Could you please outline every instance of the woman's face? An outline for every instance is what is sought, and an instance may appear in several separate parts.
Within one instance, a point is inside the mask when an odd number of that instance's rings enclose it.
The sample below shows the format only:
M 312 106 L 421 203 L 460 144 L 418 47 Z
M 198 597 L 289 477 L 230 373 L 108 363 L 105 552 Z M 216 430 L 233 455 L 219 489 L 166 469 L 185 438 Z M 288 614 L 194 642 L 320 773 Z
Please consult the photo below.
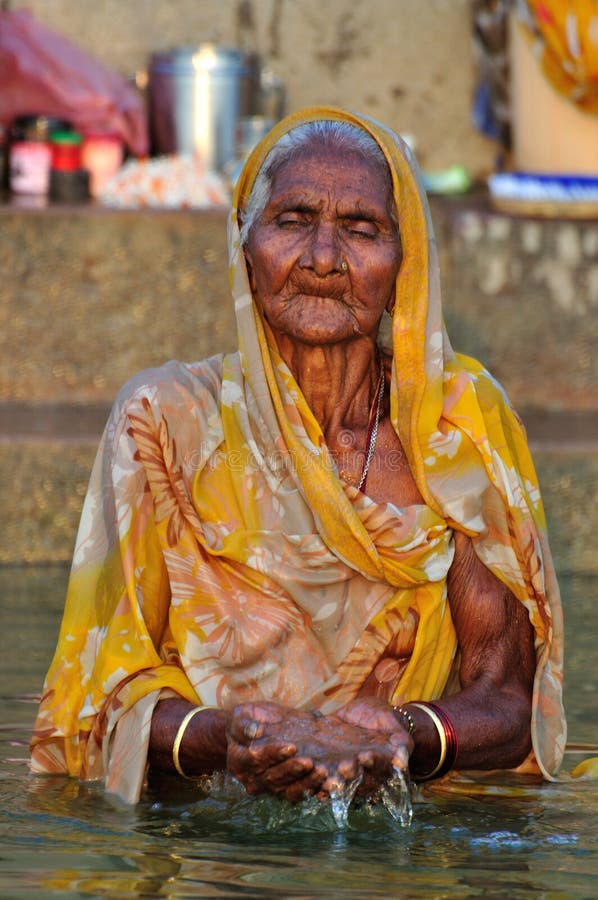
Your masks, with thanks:
M 310 345 L 332 344 L 368 335 L 375 339 L 380 318 L 385 308 L 391 310 L 394 304 L 396 277 L 401 263 L 401 249 L 398 229 L 391 216 L 392 195 L 389 175 L 378 165 L 367 162 L 358 154 L 312 144 L 301 154 L 281 167 L 275 177 L 269 203 L 250 231 L 246 252 L 252 291 L 280 344 L 281 337 Z

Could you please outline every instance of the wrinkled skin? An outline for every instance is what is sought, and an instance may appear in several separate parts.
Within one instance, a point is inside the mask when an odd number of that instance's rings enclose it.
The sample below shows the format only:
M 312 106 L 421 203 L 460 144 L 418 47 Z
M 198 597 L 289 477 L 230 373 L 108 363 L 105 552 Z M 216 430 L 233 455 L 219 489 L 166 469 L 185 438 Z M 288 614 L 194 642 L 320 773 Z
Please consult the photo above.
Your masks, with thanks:
M 233 710 L 228 731 L 227 768 L 253 794 L 268 792 L 295 801 L 314 794 L 323 799 L 357 778 L 361 778 L 358 794 L 365 797 L 374 794 L 393 773 L 394 768 L 406 769 L 412 742 L 388 706 L 377 701 L 354 701 L 337 714 L 325 716 L 313 711 L 291 710 L 274 703 L 257 703 L 238 706 Z
M 380 371 L 376 350 L 377 325 L 384 311 L 392 311 L 402 254 L 400 238 L 393 216 L 390 177 L 356 155 L 315 144 L 277 171 L 269 203 L 251 230 L 245 250 L 251 288 L 278 345 L 324 435 L 328 447 L 349 483 L 359 483 L 370 414 Z M 437 766 L 441 747 L 436 727 L 427 713 L 413 705 L 409 710 L 415 725 L 415 744 L 386 699 L 361 695 L 331 716 L 286 708 L 276 703 L 254 702 L 233 708 L 202 711 L 189 724 L 179 751 L 183 771 L 191 776 L 227 768 L 253 793 L 270 793 L 294 801 L 313 795 L 324 798 L 361 775 L 360 794 L 373 796 L 397 767 L 425 777 Z M 534 635 L 525 607 L 479 559 L 469 536 L 454 532 L 455 555 L 446 580 L 450 609 L 459 647 L 459 691 L 439 701 L 458 732 L 458 768 L 487 769 L 518 767 L 531 749 L 531 705 L 535 665 Z M 385 391 L 375 450 L 364 490 L 373 501 L 404 507 L 424 502 L 407 463 L 397 468 L 396 459 L 406 457 L 390 419 L 389 392 Z M 180 699 L 168 698 L 158 703 L 152 722 L 149 765 L 163 771 L 173 771 L 172 748 L 181 720 L 193 705 Z M 396 696 L 389 685 L 384 697 Z

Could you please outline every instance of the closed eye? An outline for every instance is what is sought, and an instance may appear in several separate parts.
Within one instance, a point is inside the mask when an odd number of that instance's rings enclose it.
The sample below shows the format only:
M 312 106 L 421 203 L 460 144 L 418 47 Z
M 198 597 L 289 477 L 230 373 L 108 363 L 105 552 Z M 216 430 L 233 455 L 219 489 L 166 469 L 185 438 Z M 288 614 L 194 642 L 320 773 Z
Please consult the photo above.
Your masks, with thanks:
M 305 225 L 310 223 L 313 215 L 313 211 L 310 207 L 297 206 L 292 208 L 287 209 L 280 212 L 276 219 L 277 224 L 282 227 L 289 227 Z
M 345 230 L 352 236 L 368 239 L 374 239 L 378 236 L 379 231 L 375 223 L 370 220 L 362 219 L 349 219 L 344 222 Z
M 309 224 L 308 218 L 300 214 L 285 213 L 277 218 L 277 225 L 282 228 L 289 228 L 303 226 Z

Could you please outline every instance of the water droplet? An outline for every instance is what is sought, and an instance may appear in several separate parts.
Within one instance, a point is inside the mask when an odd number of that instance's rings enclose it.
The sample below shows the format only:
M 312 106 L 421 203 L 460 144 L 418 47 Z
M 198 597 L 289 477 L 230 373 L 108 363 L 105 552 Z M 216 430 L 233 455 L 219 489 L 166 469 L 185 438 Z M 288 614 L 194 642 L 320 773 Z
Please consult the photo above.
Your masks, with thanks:
M 346 782 L 330 793 L 330 805 L 333 817 L 338 828 L 345 828 L 347 824 L 349 807 L 362 780 L 362 774 L 360 774 L 350 782 Z
M 382 789 L 381 794 L 382 801 L 385 807 L 392 817 L 396 820 L 404 827 L 409 827 L 411 823 L 413 814 L 411 796 L 411 785 L 408 777 L 403 770 L 395 767 L 394 774 L 386 783 Z

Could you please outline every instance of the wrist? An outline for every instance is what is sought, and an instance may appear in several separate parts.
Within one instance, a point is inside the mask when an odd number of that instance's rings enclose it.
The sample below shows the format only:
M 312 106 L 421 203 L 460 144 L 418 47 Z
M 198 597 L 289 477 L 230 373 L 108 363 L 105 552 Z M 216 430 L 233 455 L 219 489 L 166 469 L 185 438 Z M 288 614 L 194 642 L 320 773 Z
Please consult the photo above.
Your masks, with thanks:
M 409 735 L 412 736 L 415 731 L 415 722 L 413 717 L 409 710 L 404 706 L 394 706 L 393 704 L 392 708 L 394 715 L 401 724 L 407 730 Z
M 459 747 L 456 730 L 451 719 L 444 709 L 435 703 L 410 701 L 405 707 L 414 719 L 418 737 L 411 760 L 411 774 L 416 781 L 424 781 L 443 777 L 455 767 Z
M 219 708 L 210 706 L 199 706 L 191 708 L 180 721 L 172 745 L 171 757 L 173 769 L 183 778 L 194 778 L 211 771 L 225 767 L 226 749 L 226 729 L 227 713 Z

